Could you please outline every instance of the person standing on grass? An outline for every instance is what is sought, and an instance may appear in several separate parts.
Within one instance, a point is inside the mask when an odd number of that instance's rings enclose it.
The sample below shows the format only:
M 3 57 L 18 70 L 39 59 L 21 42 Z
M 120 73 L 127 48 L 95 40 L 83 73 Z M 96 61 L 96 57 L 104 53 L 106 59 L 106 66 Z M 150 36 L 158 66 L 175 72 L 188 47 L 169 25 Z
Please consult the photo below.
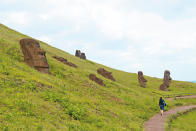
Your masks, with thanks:
M 162 97 L 160 97 L 159 103 L 161 116 L 163 116 L 164 106 L 165 108 L 166 104 Z

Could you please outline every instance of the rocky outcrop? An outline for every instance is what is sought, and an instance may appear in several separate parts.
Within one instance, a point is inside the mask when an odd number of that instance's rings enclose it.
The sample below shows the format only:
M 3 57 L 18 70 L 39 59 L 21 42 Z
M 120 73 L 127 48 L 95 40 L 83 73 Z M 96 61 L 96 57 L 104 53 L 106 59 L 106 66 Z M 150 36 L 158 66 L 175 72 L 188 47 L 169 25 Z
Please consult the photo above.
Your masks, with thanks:
M 144 78 L 143 73 L 142 71 L 138 71 L 138 81 L 141 87 L 146 88 L 146 84 L 147 80 Z
M 163 84 L 160 85 L 160 90 L 167 91 L 168 91 L 168 89 L 170 85 L 172 78 L 170 76 L 170 71 L 166 70 L 164 73 Z
M 85 53 L 81 52 L 80 50 L 76 50 L 75 55 L 75 56 L 80 58 L 86 60 L 86 56 Z
M 20 45 L 24 56 L 24 60 L 29 66 L 33 67 L 37 70 L 44 73 L 49 73 L 49 65 L 46 58 L 46 52 L 41 49 L 40 46 L 39 42 L 33 39 L 25 38 L 26 39 L 21 39 L 20 41 Z
M 97 75 L 91 74 L 89 75 L 89 79 L 93 81 L 102 86 L 105 86 L 105 83 L 104 85 L 103 80 L 97 77 L 95 76 Z
M 62 57 L 54 56 L 52 57 L 59 61 L 67 65 L 72 67 L 77 68 L 77 65 L 76 65 L 72 63 L 67 61 L 68 60 Z
M 103 68 L 99 68 L 97 71 L 97 73 L 103 76 L 108 79 L 113 80 L 111 81 L 115 81 L 114 77 L 112 76 L 112 72 L 109 72 L 107 71 Z

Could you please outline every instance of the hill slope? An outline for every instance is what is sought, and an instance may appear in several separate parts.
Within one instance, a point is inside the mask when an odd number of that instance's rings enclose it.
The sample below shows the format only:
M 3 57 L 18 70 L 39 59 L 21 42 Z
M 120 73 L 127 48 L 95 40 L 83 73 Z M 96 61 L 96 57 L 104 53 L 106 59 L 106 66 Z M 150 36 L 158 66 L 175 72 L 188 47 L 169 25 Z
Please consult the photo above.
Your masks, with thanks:
M 3 25 L 0 23 L 0 106 L 0 129 L 9 130 L 82 130 L 80 131 L 93 130 L 143 130 L 143 123 L 159 110 L 157 107 L 158 95 L 151 92 L 155 92 L 166 95 L 180 93 L 196 93 L 196 84 L 187 82 L 173 81 L 168 92 L 159 91 L 159 86 L 162 82 L 162 80 L 156 78 L 145 76 L 148 81 L 147 88 L 140 88 L 137 79 L 137 74 L 120 71 L 86 60 L 82 60 L 61 50 L 55 48 L 45 43 L 40 41 L 41 48 L 46 51 L 47 59 L 50 66 L 50 74 L 43 74 L 28 66 L 24 63 L 22 51 L 20 49 L 19 40 L 23 38 L 30 38 Z M 96 73 L 96 69 L 102 67 L 112 72 L 116 80 L 116 82 L 111 81 Z M 100 86 L 92 81 L 90 81 L 88 77 L 90 73 L 94 73 L 100 78 L 104 80 L 106 87 Z M 73 68 L 62 63 L 54 59 L 53 56 L 60 56 L 77 65 L 79 68 Z M 196 103 L 195 99 L 191 101 L 184 100 L 170 103 L 168 108 L 178 105 L 193 103 Z

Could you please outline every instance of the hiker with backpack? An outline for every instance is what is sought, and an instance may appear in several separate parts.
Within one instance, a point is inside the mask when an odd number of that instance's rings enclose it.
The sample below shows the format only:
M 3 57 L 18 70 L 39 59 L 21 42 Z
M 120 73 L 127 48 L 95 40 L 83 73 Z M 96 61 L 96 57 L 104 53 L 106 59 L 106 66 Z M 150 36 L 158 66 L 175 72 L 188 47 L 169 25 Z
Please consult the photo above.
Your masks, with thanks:
M 163 116 L 164 106 L 165 108 L 166 104 L 162 97 L 160 97 L 159 103 L 161 116 Z

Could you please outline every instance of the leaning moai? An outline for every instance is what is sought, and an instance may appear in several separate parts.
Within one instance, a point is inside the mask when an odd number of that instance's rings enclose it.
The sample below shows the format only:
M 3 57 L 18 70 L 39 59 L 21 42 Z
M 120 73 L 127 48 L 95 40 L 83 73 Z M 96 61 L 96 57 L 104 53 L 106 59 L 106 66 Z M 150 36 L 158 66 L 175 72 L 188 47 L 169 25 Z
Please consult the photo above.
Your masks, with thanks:
M 160 90 L 167 91 L 168 91 L 168 89 L 170 85 L 172 78 L 170 76 L 170 71 L 166 70 L 164 73 L 163 84 L 160 85 Z
M 86 56 L 85 53 L 81 53 L 81 54 L 80 58 L 86 60 Z
M 146 84 L 147 80 L 144 78 L 143 73 L 142 71 L 138 71 L 138 81 L 141 87 L 146 88 Z
M 76 50 L 75 55 L 75 56 L 80 58 L 81 54 L 81 51 L 80 50 Z
M 40 46 L 39 42 L 33 39 L 25 38 L 26 39 L 21 39 L 20 41 L 20 45 L 24 56 L 24 60 L 29 66 L 33 67 L 37 70 L 44 73 L 49 73 L 49 65 L 46 58 L 46 52 L 41 49 Z

